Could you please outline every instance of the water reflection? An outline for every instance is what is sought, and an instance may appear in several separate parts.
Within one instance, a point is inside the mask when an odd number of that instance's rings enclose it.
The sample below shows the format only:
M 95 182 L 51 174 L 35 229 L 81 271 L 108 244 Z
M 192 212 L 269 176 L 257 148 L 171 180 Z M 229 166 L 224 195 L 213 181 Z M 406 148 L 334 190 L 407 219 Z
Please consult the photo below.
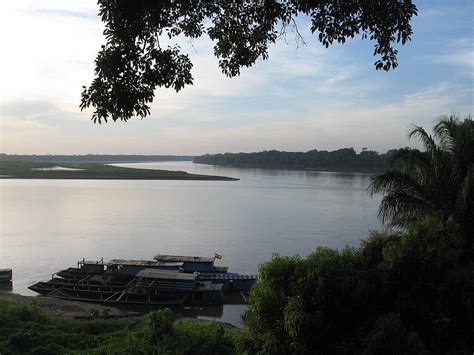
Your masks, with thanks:
M 224 323 L 228 323 L 234 326 L 239 327 L 244 327 L 243 316 L 248 309 L 248 306 L 244 305 L 234 305 L 218 305 L 186 306 L 176 310 L 177 314 L 183 317 L 217 321 Z
M 239 178 L 247 183 L 257 183 L 261 182 L 265 185 L 273 183 L 275 184 L 296 185 L 312 187 L 318 186 L 329 187 L 331 186 L 336 187 L 344 186 L 357 188 L 365 191 L 370 183 L 370 179 L 373 174 L 365 173 L 332 172 L 326 171 L 300 170 L 264 169 L 246 168 L 240 168 L 216 166 L 201 164 L 195 164 L 191 162 L 160 162 L 158 163 L 130 163 L 116 164 L 114 165 L 129 167 L 136 167 L 150 169 L 179 170 L 197 174 L 220 175 L 229 176 Z

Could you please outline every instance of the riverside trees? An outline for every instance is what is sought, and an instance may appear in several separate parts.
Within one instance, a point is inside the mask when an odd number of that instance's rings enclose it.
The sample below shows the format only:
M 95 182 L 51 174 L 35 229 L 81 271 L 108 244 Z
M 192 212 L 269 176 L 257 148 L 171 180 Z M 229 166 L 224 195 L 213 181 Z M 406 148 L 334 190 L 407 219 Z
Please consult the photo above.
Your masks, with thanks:
M 289 152 L 272 150 L 252 153 L 229 153 L 198 156 L 192 160 L 196 163 L 249 168 L 292 169 L 299 169 L 337 171 L 381 171 L 386 167 L 388 162 L 397 150 L 391 150 L 384 154 L 379 154 L 378 152 L 365 149 L 358 154 L 353 148 L 344 148 L 332 151 L 325 151 L 311 150 L 307 152 Z

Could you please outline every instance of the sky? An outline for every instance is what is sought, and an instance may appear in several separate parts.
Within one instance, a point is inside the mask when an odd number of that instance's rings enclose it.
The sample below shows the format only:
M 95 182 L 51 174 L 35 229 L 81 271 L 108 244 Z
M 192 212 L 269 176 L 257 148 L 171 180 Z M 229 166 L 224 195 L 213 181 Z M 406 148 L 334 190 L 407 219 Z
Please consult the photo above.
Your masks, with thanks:
M 223 75 L 213 54 L 213 43 L 205 37 L 190 42 L 186 40 L 179 43 L 193 62 L 194 84 L 177 93 L 170 89 L 158 89 L 149 117 L 99 125 L 91 121 L 92 110 L 79 111 L 81 87 L 92 82 L 96 54 L 105 40 L 96 0 L 18 0 L 0 2 L 0 125 L 0 153 L 17 154 L 198 154 L 228 152 L 247 152 L 276 149 L 289 151 L 330 150 L 353 146 L 358 152 L 363 148 L 384 152 L 390 149 L 417 145 L 406 137 L 412 123 L 429 129 L 440 115 L 456 113 L 462 117 L 474 112 L 474 27 L 473 22 L 474 0 L 415 0 L 419 13 L 412 23 L 414 33 L 411 42 L 404 46 L 397 46 L 399 67 L 389 72 L 374 70 L 373 42 L 359 38 L 325 49 L 308 30 L 308 23 L 304 20 L 298 25 L 307 45 L 297 46 L 292 32 L 271 48 L 269 61 L 258 61 L 254 67 L 243 69 L 239 77 L 230 79 Z

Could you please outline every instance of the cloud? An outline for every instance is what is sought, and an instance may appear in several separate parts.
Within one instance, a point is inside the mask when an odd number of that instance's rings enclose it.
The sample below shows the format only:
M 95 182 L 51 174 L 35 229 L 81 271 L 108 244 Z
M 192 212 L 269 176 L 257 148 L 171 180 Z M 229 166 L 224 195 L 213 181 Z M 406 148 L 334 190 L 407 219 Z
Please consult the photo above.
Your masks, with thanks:
M 5 34 L 12 33 L 1 37 L 0 44 L 5 50 L 0 57 L 0 71 L 2 79 L 2 84 L 0 88 L 0 97 L 4 100 L 43 100 L 66 103 L 77 110 L 80 97 L 81 86 L 90 81 L 93 74 L 93 61 L 102 41 L 101 35 L 103 27 L 98 17 L 94 21 L 78 16 L 66 15 L 60 11 L 74 11 L 90 13 L 91 6 L 84 6 L 83 1 L 50 1 L 46 2 L 24 1 L 20 2 L 2 2 L 0 13 L 0 31 Z M 42 9 L 52 11 L 55 15 L 42 13 Z M 97 13 L 96 9 L 91 14 Z
M 420 18 L 436 18 L 440 17 L 444 15 L 444 13 L 442 10 L 438 9 L 427 9 L 423 11 L 420 11 L 418 14 L 419 19 Z
M 457 95 L 460 89 L 451 83 L 441 82 L 424 88 L 420 91 L 404 95 L 399 101 L 388 104 L 375 104 L 358 108 L 346 109 L 338 109 L 334 107 L 320 111 L 313 110 L 312 130 L 321 132 L 338 142 L 344 142 L 344 146 L 352 146 L 359 149 L 366 145 L 384 151 L 396 147 L 416 144 L 409 141 L 406 134 L 410 124 L 416 124 L 430 128 L 437 117 L 443 114 L 448 114 L 457 107 L 462 115 L 468 114 L 472 107 L 463 104 L 463 98 Z M 325 143 L 335 148 L 337 145 L 331 144 L 329 140 Z
M 472 71 L 474 68 L 474 49 L 462 49 L 456 52 L 438 55 L 433 58 L 434 63 L 443 63 L 455 65 L 460 66 L 464 66 L 470 68 Z
M 21 100 L 2 102 L 0 105 L 0 133 L 1 143 L 0 147 L 2 152 L 20 152 L 26 147 L 34 142 L 42 142 L 41 147 L 46 142 L 53 142 L 64 133 L 63 128 L 75 120 L 80 122 L 84 121 L 84 117 L 79 117 L 78 113 L 64 111 L 53 103 L 46 101 Z M 15 148 L 21 147 L 20 150 L 11 150 Z
M 58 126 L 44 121 L 40 119 L 41 115 L 46 115 L 53 114 L 57 109 L 50 102 L 34 101 L 26 101 L 22 102 L 2 102 L 0 106 L 0 152 L 15 152 L 10 150 L 14 147 L 20 151 L 29 144 L 30 140 L 52 137 L 59 134 L 60 130 Z
M 30 9 L 25 11 L 27 14 L 52 17 L 54 18 L 63 17 L 73 17 L 90 20 L 95 21 L 97 20 L 97 15 L 92 13 L 89 11 L 76 11 L 72 10 L 54 9 Z
M 467 35 L 470 30 L 470 13 L 457 9 L 456 16 L 447 16 L 439 26 L 432 26 L 446 9 L 440 6 L 424 9 L 414 23 L 415 37 L 409 46 L 400 49 L 400 68 L 388 73 L 373 70 L 372 42 L 357 40 L 325 49 L 304 27 L 304 20 L 300 29 L 308 45 L 297 48 L 289 33 L 287 45 L 283 40 L 271 47 L 269 61 L 258 61 L 254 67 L 243 69 L 240 76 L 230 79 L 223 75 L 213 54 L 213 44 L 206 36 L 195 40 L 177 39 L 184 52 L 189 53 L 194 66 L 192 72 L 196 82 L 178 93 L 165 89 L 157 89 L 151 116 L 143 120 L 95 125 L 90 122 L 91 110 L 81 113 L 79 107 L 81 87 L 90 83 L 93 77 L 94 59 L 104 41 L 102 24 L 97 15 L 98 7 L 95 1 L 71 0 L 25 0 L 0 2 L 0 30 L 7 35 L 1 37 L 0 44 L 5 50 L 0 57 L 1 97 L 0 115 L 1 150 L 12 153 L 93 153 L 194 154 L 225 151 L 250 151 L 267 149 L 305 150 L 314 149 L 335 149 L 348 146 L 367 147 L 381 151 L 408 144 L 406 129 L 411 122 L 429 127 L 438 115 L 455 111 L 465 114 L 473 111 L 472 86 L 472 38 Z
M 52 130 L 56 131 L 56 127 L 51 126 L 47 124 L 29 119 L 23 120 L 12 117 L 2 117 L 2 121 L 0 123 L 0 129 L 3 133 L 5 129 L 10 131 L 21 130 L 23 134 L 27 133 L 30 134 L 32 133 L 37 134 L 39 133 L 44 134 L 44 130 Z M 5 139 L 5 137 L 2 138 Z
M 454 104 L 457 100 L 455 93 L 459 92 L 459 88 L 449 82 L 442 82 L 430 86 L 418 92 L 405 95 L 404 99 L 402 103 L 402 107 L 406 107 L 412 109 L 418 109 L 431 111 L 436 110 L 440 110 L 447 106 Z
M 14 100 L 10 101 L 7 101 L 0 103 L 0 118 L 9 117 L 17 119 L 39 120 L 43 120 L 45 117 L 53 119 L 59 117 L 63 120 L 69 120 L 73 119 L 78 120 L 82 120 L 83 118 L 81 114 L 77 112 L 68 110 L 63 108 L 59 105 L 49 101 L 33 100 Z
M 0 104 L 0 112 L 3 117 L 13 117 L 21 119 L 22 118 L 31 118 L 39 114 L 47 114 L 52 112 L 56 110 L 56 108 L 51 102 L 41 101 L 21 100 L 23 101 L 14 101 L 4 102 Z
M 473 44 L 474 38 L 472 37 L 468 38 L 464 37 L 453 40 L 442 53 L 438 53 L 432 56 L 432 62 L 436 64 L 445 64 L 456 67 L 461 69 L 460 74 L 463 75 L 467 75 L 472 79 L 474 76 L 474 48 Z
M 361 107 L 344 107 L 336 103 L 321 107 L 308 106 L 302 107 L 292 115 L 282 110 L 271 110 L 249 113 L 249 120 L 245 122 L 229 118 L 233 124 L 229 126 L 221 126 L 214 124 L 205 126 L 182 122 L 178 126 L 155 127 L 161 146 L 175 141 L 183 151 L 190 149 L 197 154 L 231 151 L 255 151 L 267 149 L 278 149 L 298 151 L 304 151 L 312 149 L 337 149 L 351 146 L 359 150 L 363 147 L 384 151 L 395 147 L 416 146 L 416 141 L 409 141 L 406 134 L 410 124 L 415 123 L 429 128 L 440 114 L 449 113 L 454 106 L 463 109 L 462 114 L 466 114 L 469 107 L 459 106 L 460 98 L 456 95 L 458 88 L 447 82 L 441 82 L 401 96 L 400 100 L 388 104 L 376 103 Z

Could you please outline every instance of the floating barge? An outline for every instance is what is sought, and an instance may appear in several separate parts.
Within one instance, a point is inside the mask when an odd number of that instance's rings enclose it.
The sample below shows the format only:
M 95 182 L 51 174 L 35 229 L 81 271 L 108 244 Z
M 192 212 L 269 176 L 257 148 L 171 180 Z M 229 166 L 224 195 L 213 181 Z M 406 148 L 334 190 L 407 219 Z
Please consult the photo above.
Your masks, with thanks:
M 77 267 L 65 269 L 53 274 L 51 280 L 34 284 L 28 288 L 45 296 L 65 299 L 116 305 L 137 305 L 178 306 L 182 304 L 203 304 L 224 303 L 224 295 L 239 292 L 243 295 L 249 291 L 257 279 L 255 275 L 243 275 L 228 272 L 228 268 L 214 265 L 216 257 L 205 257 L 162 255 L 158 255 L 152 260 L 135 260 L 113 259 L 106 263 L 102 260 L 96 261 L 79 260 Z M 242 296 L 242 304 L 247 300 Z

